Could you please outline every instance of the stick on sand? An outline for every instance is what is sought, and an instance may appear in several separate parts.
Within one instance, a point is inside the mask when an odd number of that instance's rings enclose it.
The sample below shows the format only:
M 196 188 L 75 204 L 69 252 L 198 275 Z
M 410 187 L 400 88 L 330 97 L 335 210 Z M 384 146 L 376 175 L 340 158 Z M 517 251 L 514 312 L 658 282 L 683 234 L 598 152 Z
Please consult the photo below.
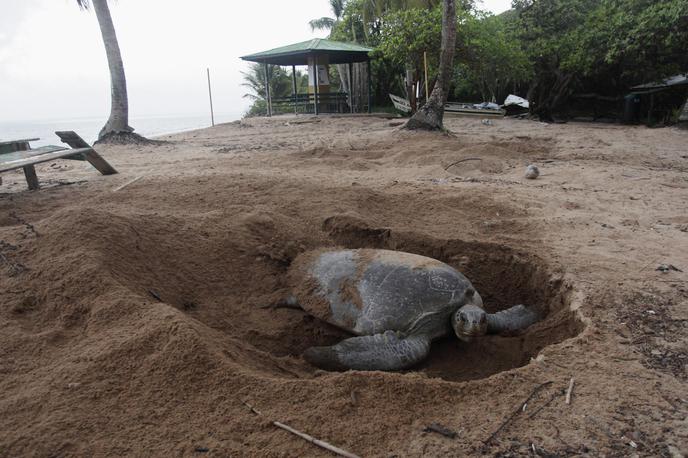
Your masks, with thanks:
M 463 162 L 470 161 L 482 161 L 482 158 L 468 157 L 470 158 L 465 158 L 452 163 L 443 169 L 446 171 L 453 166 Z
M 552 381 L 547 381 L 535 387 L 532 391 L 528 397 L 523 403 L 519 404 L 518 408 L 505 420 L 501 423 L 499 427 L 483 442 L 483 447 L 488 446 L 492 441 L 506 426 L 510 424 L 514 417 L 524 410 L 525 405 L 540 391 L 544 388 L 552 384 Z
M 326 442 L 313 437 L 305 433 L 299 431 L 287 425 L 277 421 L 270 422 L 275 426 L 291 433 L 315 445 L 341 456 L 348 458 L 360 458 L 359 456 L 344 450 Z M 252 412 L 258 415 L 262 415 L 261 412 L 245 401 L 241 402 L 248 407 Z
M 139 176 L 118 187 L 112 190 L 114 191 L 111 192 L 116 192 L 121 190 L 130 185 L 140 180 L 144 176 Z
M 574 380 L 573 376 L 570 380 L 568 389 L 566 394 L 566 398 L 565 401 L 568 406 L 571 402 L 571 397 L 574 385 Z
M 302 438 L 320 447 L 328 450 L 338 455 L 343 456 L 349 458 L 360 458 L 356 455 L 339 448 L 332 445 L 328 443 L 317 439 L 307 434 L 298 431 L 282 423 L 275 421 L 271 422 L 276 426 Z

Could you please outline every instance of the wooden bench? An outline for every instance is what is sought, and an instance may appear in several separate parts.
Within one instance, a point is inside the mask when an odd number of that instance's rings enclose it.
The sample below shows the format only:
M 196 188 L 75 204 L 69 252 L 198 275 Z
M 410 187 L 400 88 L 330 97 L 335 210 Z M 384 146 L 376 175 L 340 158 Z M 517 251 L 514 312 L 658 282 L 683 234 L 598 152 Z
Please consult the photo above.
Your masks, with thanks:
M 116 170 L 86 142 L 73 131 L 58 131 L 56 133 L 63 143 L 68 144 L 70 148 L 52 145 L 34 149 L 30 149 L 29 142 L 38 139 L 24 139 L 0 143 L 1 151 L 7 151 L 0 154 L 0 173 L 17 169 L 23 168 L 29 189 L 34 190 L 40 188 L 34 165 L 58 159 L 83 160 L 87 161 L 100 172 L 104 175 L 117 174 Z

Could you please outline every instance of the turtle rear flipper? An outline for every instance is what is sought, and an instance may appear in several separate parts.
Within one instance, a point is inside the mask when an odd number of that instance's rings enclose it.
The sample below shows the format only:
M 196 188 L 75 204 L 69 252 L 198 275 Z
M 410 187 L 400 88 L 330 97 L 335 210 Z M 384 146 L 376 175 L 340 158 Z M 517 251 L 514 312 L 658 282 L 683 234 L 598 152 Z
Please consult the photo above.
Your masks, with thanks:
M 506 332 L 516 332 L 527 328 L 541 319 L 539 314 L 532 308 L 521 305 L 517 305 L 508 309 L 492 314 L 487 314 L 487 320 L 488 324 L 487 329 L 487 334 L 496 334 Z
M 421 335 L 408 336 L 392 331 L 370 336 L 360 336 L 346 339 L 333 346 L 317 347 L 311 347 L 304 352 L 304 358 L 310 363 L 321 368 L 329 370 L 401 370 L 412 366 L 423 360 L 428 354 L 430 347 L 430 340 L 427 336 Z

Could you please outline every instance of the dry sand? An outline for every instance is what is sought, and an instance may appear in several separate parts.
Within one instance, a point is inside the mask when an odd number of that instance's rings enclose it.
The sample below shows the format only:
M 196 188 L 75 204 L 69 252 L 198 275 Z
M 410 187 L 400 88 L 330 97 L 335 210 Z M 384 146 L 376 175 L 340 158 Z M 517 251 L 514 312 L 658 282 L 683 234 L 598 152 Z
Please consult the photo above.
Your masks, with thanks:
M 103 178 L 85 163 L 62 161 L 37 167 L 44 188 L 28 193 L 21 172 L 3 175 L 0 207 L 0 456 L 331 456 L 326 451 L 270 425 L 274 419 L 362 456 L 511 456 L 536 455 L 679 456 L 688 452 L 688 131 L 582 124 L 551 125 L 517 120 L 494 120 L 490 127 L 475 119 L 447 119 L 452 135 L 400 132 L 397 121 L 372 117 L 275 118 L 251 120 L 168 137 L 159 146 L 98 148 L 121 173 Z M 520 303 L 536 304 L 548 311 L 547 317 L 522 335 L 490 337 L 468 345 L 451 338 L 434 344 L 429 361 L 406 373 L 359 372 L 329 373 L 310 367 L 300 356 L 308 346 L 334 343 L 346 335 L 300 311 L 267 307 L 288 293 L 286 269 L 298 253 L 326 246 L 391 248 L 427 255 L 449 263 L 468 275 L 492 311 Z M 459 433 L 454 440 L 424 429 L 434 422 Z M 536 164 L 542 173 L 538 180 L 523 179 L 527 164 Z M 575 377 L 570 405 L 562 394 Z M 661 263 L 684 271 L 656 271 Z M 256 416 L 243 403 L 254 405 L 264 415 Z M 144 177 L 120 190 L 115 189 L 140 175 Z M 522 403 L 541 385 L 524 408 Z

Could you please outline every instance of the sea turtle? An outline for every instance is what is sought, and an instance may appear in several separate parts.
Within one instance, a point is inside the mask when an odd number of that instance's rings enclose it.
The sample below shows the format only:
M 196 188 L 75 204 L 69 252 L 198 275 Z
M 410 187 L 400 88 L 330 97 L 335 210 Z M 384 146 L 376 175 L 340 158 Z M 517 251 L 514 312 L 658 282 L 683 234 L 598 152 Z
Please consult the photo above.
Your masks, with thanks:
M 466 277 L 450 266 L 435 259 L 403 252 L 373 249 L 337 249 L 310 251 L 297 256 L 289 270 L 289 281 L 294 291 L 284 305 L 300 308 L 316 317 L 356 335 L 331 346 L 308 348 L 304 354 L 305 359 L 316 366 L 327 369 L 386 370 L 398 370 L 412 366 L 427 357 L 432 340 L 448 334 L 453 330 L 460 340 L 469 341 L 479 335 L 524 329 L 539 319 L 534 309 L 519 305 L 491 315 L 484 311 L 481 297 Z

